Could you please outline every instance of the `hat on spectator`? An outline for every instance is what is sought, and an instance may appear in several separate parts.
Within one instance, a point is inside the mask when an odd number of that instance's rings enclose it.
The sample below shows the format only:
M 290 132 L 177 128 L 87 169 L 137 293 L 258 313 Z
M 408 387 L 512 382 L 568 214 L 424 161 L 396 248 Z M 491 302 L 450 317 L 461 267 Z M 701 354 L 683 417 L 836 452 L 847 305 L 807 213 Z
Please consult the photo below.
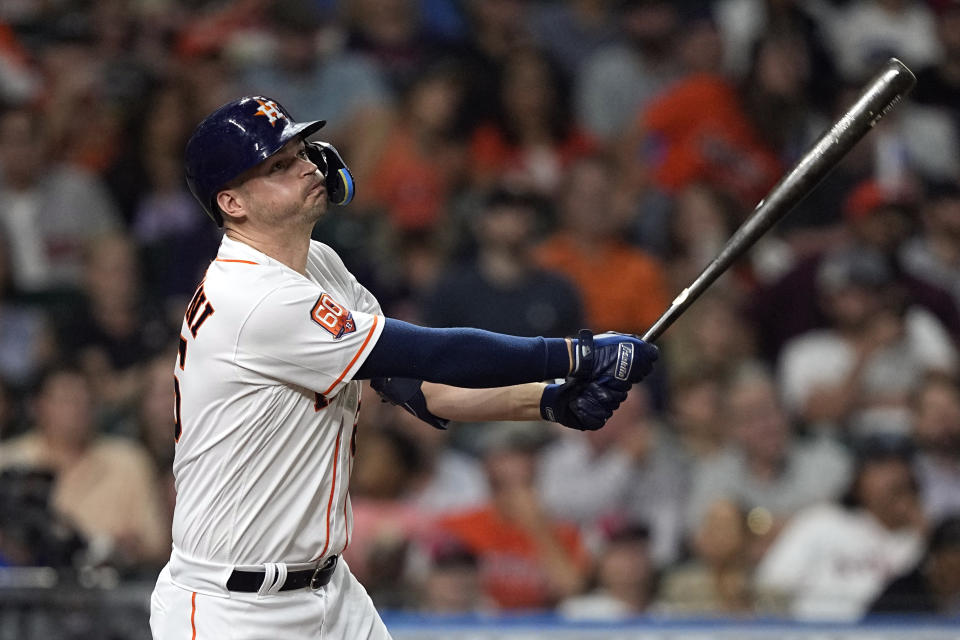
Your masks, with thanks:
M 930 535 L 929 546 L 930 551 L 935 552 L 943 549 L 960 547 L 960 515 L 948 515 L 937 524 Z
M 960 199 L 960 182 L 953 180 L 938 180 L 936 181 L 931 181 L 926 184 L 926 193 L 928 201 L 934 202 L 945 200 L 953 200 Z
M 855 439 L 850 446 L 855 459 L 858 465 L 874 460 L 897 459 L 910 459 L 914 452 L 915 446 L 909 436 L 897 433 L 872 433 Z
M 848 508 L 862 506 L 858 495 L 860 478 L 869 465 L 887 461 L 901 461 L 910 466 L 915 449 L 915 445 L 907 435 L 894 433 L 872 433 L 855 439 L 850 444 L 850 449 L 853 456 L 854 466 L 849 487 L 841 499 L 841 504 Z M 911 466 L 911 480 L 915 488 L 919 485 Z
M 856 185 L 845 199 L 843 206 L 843 212 L 846 219 L 851 222 L 861 220 L 878 210 L 885 207 L 891 207 L 908 208 L 916 205 L 916 198 L 911 189 L 905 186 L 892 188 L 886 187 L 874 180 L 865 180 Z
M 447 536 L 438 536 L 434 539 L 429 541 L 425 546 L 431 566 L 436 569 L 447 569 L 464 567 L 469 568 L 476 568 L 478 564 L 478 559 L 475 553 L 455 538 Z

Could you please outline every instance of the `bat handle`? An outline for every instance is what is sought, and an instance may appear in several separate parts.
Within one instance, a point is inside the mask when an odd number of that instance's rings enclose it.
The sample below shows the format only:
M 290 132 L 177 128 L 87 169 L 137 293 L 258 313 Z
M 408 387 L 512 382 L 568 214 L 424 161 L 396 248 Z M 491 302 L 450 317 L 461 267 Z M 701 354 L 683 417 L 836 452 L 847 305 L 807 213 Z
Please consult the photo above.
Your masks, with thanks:
M 641 336 L 640 336 L 642 340 L 648 343 L 654 343 L 657 339 L 670 324 L 664 321 L 666 316 L 662 316 L 662 317 Z
M 662 334 L 683 312 L 688 307 L 693 303 L 696 297 L 690 297 L 691 288 L 687 287 L 682 290 L 673 301 L 667 311 L 662 314 L 657 320 L 640 338 L 646 342 L 651 343 L 656 341 Z

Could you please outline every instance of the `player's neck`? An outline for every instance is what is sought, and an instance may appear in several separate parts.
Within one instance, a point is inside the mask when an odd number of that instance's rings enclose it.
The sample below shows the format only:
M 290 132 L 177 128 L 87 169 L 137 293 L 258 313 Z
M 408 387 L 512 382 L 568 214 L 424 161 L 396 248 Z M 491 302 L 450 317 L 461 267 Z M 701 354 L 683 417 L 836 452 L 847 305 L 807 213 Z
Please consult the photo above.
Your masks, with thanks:
M 273 259 L 278 261 L 305 276 L 310 240 L 310 235 L 301 233 L 270 234 L 253 232 L 245 229 L 228 228 L 224 230 L 228 238 L 246 244 Z

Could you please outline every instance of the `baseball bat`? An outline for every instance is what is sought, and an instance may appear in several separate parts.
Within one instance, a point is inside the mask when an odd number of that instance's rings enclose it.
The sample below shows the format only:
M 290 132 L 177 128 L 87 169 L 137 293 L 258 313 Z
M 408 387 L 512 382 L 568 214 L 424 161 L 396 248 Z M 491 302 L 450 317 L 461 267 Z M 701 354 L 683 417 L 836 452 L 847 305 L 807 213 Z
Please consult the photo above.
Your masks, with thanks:
M 791 210 L 826 176 L 866 133 L 912 89 L 916 81 L 914 74 L 899 60 L 891 58 L 879 72 L 870 80 L 854 103 L 841 118 L 815 142 L 799 161 L 770 191 L 758 204 L 750 216 L 731 237 L 720 252 L 688 287 L 682 290 L 670 306 L 642 336 L 643 341 L 653 342 L 725 271 L 768 230 Z

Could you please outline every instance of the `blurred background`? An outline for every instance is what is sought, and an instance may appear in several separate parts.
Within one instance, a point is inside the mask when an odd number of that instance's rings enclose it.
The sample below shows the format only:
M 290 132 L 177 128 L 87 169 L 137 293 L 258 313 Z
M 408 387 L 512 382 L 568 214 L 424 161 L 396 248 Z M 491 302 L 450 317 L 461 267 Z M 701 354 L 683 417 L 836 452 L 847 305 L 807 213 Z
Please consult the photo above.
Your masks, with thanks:
M 659 369 L 598 433 L 578 433 L 545 423 L 456 424 L 437 431 L 366 395 L 351 486 L 356 523 L 346 560 L 401 637 L 485 637 L 483 624 L 436 632 L 439 619 L 501 621 L 536 615 L 523 637 L 560 636 L 573 621 L 605 622 L 634 638 L 657 621 L 857 621 L 917 615 L 948 626 L 960 611 L 960 4 L 954 0 L 6 0 L 0 3 L 0 638 L 146 639 L 149 591 L 169 552 L 173 489 L 172 369 L 182 314 L 220 240 L 185 186 L 181 159 L 187 137 L 203 115 L 240 94 L 274 97 L 299 119 L 326 118 L 324 137 L 339 148 L 358 180 L 357 200 L 318 223 L 314 236 L 336 248 L 390 316 L 432 326 L 470 326 L 521 335 L 572 336 L 580 327 L 642 333 L 706 264 L 777 179 L 836 118 L 889 55 L 901 58 L 920 79 L 909 100 L 883 120 L 796 210 L 714 285 L 662 339 Z M 568 637 L 615 637 L 594 627 Z

